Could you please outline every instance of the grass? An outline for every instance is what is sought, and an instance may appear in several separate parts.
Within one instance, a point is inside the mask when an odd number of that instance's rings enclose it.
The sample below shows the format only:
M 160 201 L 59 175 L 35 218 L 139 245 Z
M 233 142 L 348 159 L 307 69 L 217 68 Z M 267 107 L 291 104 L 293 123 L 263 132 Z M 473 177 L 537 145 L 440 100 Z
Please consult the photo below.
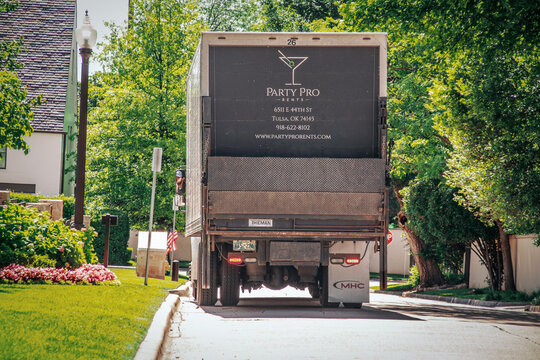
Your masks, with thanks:
M 458 289 L 436 290 L 422 292 L 422 294 L 445 296 L 489 301 L 512 302 L 519 302 L 537 304 L 535 303 L 540 303 L 540 291 L 534 293 L 529 295 L 524 292 L 497 291 L 489 288 L 484 288 L 480 289 Z
M 395 274 L 387 274 L 387 280 L 398 281 L 404 280 L 408 280 L 409 279 L 409 275 Z M 370 272 L 370 278 L 373 279 L 379 279 L 380 277 L 380 273 Z
M 384 291 L 402 291 L 400 292 L 413 290 L 413 286 L 410 284 L 406 282 L 402 283 L 396 284 L 388 284 L 387 289 Z M 375 290 L 380 290 L 380 286 L 371 286 L 370 289 Z
M 179 287 L 180 283 L 166 280 L 148 279 L 148 286 L 144 286 L 144 278 L 136 277 L 135 271 L 130 269 L 113 269 L 123 285 L 119 286 L 43 285 L 0 285 L 0 359 L 132 359 L 150 324 L 154 314 L 167 294 L 167 289 Z

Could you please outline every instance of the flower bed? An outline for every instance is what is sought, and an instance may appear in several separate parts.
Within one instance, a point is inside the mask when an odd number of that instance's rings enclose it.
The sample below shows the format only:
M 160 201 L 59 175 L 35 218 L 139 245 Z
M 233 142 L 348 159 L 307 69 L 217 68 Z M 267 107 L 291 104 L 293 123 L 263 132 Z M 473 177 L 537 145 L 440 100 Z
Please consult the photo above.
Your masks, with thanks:
M 84 264 L 80 267 L 73 270 L 62 268 L 46 267 L 48 268 L 34 267 L 27 267 L 17 264 L 12 264 L 4 268 L 0 269 L 0 283 L 45 283 L 68 284 L 101 284 L 120 285 L 119 281 L 114 273 L 101 265 Z

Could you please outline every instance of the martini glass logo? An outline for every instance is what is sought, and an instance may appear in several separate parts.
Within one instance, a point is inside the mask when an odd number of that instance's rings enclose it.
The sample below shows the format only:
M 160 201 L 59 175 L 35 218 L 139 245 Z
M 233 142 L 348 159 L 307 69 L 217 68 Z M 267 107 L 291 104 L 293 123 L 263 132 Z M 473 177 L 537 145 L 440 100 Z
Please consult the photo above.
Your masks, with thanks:
M 303 64 L 308 58 L 309 57 L 289 57 L 285 56 L 282 52 L 278 50 L 278 52 L 281 56 L 280 55 L 279 59 L 292 70 L 292 79 L 291 83 L 286 83 L 286 85 L 302 85 L 299 83 L 295 83 L 295 70 Z

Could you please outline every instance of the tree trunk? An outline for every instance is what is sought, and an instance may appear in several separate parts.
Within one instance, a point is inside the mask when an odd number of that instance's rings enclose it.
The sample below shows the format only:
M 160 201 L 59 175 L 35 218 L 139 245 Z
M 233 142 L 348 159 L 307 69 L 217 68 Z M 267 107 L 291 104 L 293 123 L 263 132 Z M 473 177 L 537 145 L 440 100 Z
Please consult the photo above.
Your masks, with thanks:
M 504 230 L 500 221 L 496 220 L 495 222 L 498 228 L 499 232 L 499 236 L 502 255 L 503 261 L 503 270 L 504 286 L 504 290 L 509 291 L 516 291 L 516 285 L 515 287 L 513 268 L 511 254 L 509 238 L 508 234 Z
M 403 199 L 398 190 L 394 187 L 394 191 L 399 202 L 401 211 L 398 214 L 398 222 L 401 229 L 406 233 L 408 242 L 412 251 L 419 274 L 419 287 L 428 287 L 440 285 L 444 284 L 444 278 L 440 269 L 437 263 L 434 259 L 426 259 L 421 255 L 426 246 L 424 241 L 407 225 L 407 217 L 403 211 Z

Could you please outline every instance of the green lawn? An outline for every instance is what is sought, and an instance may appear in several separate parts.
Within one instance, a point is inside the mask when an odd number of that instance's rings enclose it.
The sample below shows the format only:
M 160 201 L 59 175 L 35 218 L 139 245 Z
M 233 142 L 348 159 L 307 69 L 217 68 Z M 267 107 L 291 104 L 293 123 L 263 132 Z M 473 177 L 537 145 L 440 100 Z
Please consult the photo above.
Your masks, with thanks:
M 180 283 L 167 280 L 149 279 L 148 286 L 144 286 L 144 278 L 137 278 L 134 270 L 124 269 L 112 269 L 123 284 L 119 286 L 49 285 L 0 285 L 0 359 L 131 359 L 145 335 L 155 312 L 159 307 L 167 293 L 167 289 L 179 287 Z
M 478 289 L 468 289 L 450 289 L 436 290 L 421 292 L 423 294 L 445 296 L 464 298 L 471 299 L 491 301 L 512 302 L 519 302 L 535 304 L 540 301 L 540 291 L 529 295 L 523 292 L 509 292 L 492 290 L 488 288 Z
M 395 274 L 387 274 L 387 280 L 398 281 L 407 280 L 409 279 L 409 275 Z M 380 273 L 370 272 L 370 278 L 373 279 L 379 279 L 380 277 Z
M 413 286 L 409 284 L 406 282 L 402 283 L 394 284 L 388 284 L 386 291 L 409 291 L 413 290 Z M 370 289 L 375 290 L 380 290 L 380 286 L 371 286 Z

